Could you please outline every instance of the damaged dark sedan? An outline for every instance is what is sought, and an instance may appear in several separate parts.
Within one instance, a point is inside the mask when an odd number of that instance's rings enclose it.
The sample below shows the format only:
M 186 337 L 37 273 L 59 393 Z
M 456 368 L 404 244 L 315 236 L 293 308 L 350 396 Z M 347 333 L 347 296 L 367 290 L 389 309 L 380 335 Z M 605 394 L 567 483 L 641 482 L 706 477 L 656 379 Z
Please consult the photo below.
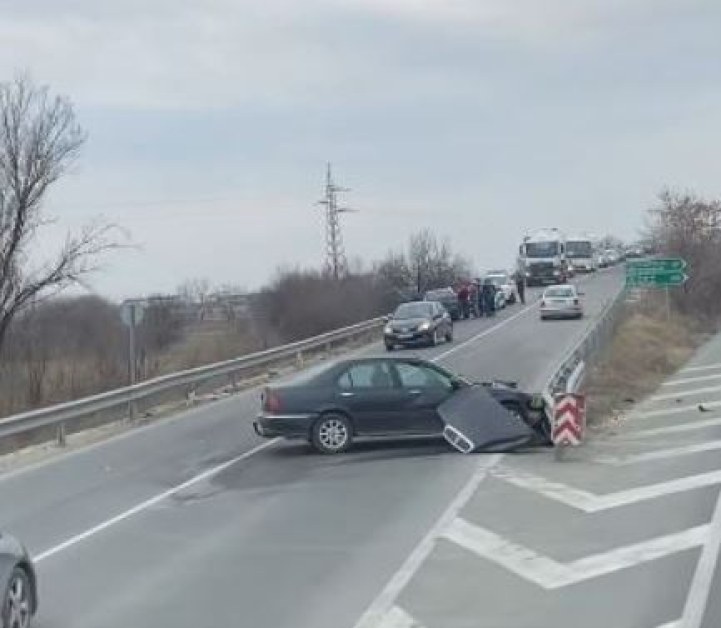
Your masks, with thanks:
M 0 611 L 0 628 L 28 628 L 37 609 L 37 590 L 35 570 L 31 559 L 23 545 L 13 537 L 0 532 L 0 598 L 1 602 Z
M 452 445 L 465 453 L 472 451 L 504 451 L 521 446 L 549 443 L 549 423 L 542 400 L 538 397 L 518 390 L 513 383 L 495 382 L 475 384 L 431 362 L 418 358 L 367 357 L 326 363 L 309 370 L 286 382 L 267 386 L 262 393 L 262 410 L 253 427 L 261 437 L 272 438 L 305 439 L 322 453 L 333 454 L 346 451 L 355 439 L 402 436 L 443 436 Z

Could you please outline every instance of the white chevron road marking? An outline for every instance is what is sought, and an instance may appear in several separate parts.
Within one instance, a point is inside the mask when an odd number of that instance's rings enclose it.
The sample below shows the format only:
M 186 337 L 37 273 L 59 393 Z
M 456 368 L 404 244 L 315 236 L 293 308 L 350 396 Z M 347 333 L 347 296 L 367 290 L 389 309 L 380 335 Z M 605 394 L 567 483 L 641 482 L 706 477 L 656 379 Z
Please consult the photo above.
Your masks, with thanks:
M 562 563 L 509 540 L 489 530 L 472 524 L 461 518 L 456 518 L 442 536 L 447 539 L 484 558 L 545 589 L 556 589 L 608 574 L 675 553 L 703 545 L 709 534 L 710 525 L 704 525 L 593 555 L 567 563 Z
M 721 449 L 721 440 L 710 441 L 672 448 L 658 450 L 624 456 L 603 456 L 594 458 L 595 462 L 617 466 L 622 466 L 640 463 L 660 460 L 699 453 L 714 451 Z
M 721 417 L 717 417 L 704 420 L 695 421 L 674 425 L 663 427 L 646 429 L 630 432 L 624 434 L 624 439 L 637 439 L 681 433 L 715 427 L 721 426 Z
M 721 470 L 704 473 L 602 495 L 598 495 L 538 476 L 506 469 L 497 469 L 492 475 L 513 485 L 542 495 L 587 513 L 592 513 L 632 504 L 641 501 L 690 490 L 721 484 Z
M 397 606 L 393 606 L 384 617 L 378 626 L 378 628 L 424 628 L 424 626 L 418 622 L 405 611 L 401 608 Z

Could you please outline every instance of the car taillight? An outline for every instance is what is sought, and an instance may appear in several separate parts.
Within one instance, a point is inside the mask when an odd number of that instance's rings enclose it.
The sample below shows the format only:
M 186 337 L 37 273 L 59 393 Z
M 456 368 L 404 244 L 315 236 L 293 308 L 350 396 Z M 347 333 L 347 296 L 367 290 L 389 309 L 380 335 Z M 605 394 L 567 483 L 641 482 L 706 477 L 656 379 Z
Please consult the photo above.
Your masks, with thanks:
M 279 396 L 273 391 L 269 389 L 265 389 L 262 395 L 262 406 L 264 411 L 272 414 L 277 413 L 281 410 L 281 404 Z

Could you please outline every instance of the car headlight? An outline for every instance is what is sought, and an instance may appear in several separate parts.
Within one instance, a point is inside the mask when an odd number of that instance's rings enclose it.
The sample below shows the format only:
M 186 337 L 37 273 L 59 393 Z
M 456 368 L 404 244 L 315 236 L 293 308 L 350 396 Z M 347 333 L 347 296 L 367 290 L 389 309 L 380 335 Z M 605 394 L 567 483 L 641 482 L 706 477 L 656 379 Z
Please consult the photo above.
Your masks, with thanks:
M 393 332 L 392 326 L 389 324 L 385 326 L 384 331 L 385 334 L 392 334 Z
M 428 321 L 424 321 L 419 327 L 419 330 L 422 331 L 426 331 L 430 329 L 431 325 L 432 324 Z

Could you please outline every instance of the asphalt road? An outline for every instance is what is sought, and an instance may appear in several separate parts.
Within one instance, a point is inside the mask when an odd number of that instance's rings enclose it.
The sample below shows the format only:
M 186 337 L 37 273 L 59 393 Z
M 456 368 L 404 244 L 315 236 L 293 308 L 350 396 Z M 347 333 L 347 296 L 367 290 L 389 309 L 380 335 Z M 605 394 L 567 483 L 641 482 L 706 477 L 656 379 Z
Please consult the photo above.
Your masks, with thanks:
M 249 425 L 258 408 L 258 391 L 249 391 L 102 443 L 0 478 L 0 527 L 21 536 L 38 560 L 42 600 L 37 626 L 82 628 L 236 626 L 259 628 L 352 628 L 373 600 L 384 608 L 399 595 L 417 595 L 399 586 L 378 603 L 378 594 L 427 535 L 458 492 L 478 475 L 478 465 L 496 462 L 496 457 L 460 456 L 435 440 L 361 445 L 345 456 L 324 457 L 313 454 L 305 444 L 259 441 Z M 457 323 L 454 343 L 419 351 L 474 379 L 512 378 L 529 387 L 539 387 L 553 367 L 621 285 L 619 270 L 592 277 L 585 283 L 587 317 L 583 321 L 541 322 L 535 305 L 511 307 L 494 319 Z M 435 582 L 434 591 L 439 598 L 447 594 L 445 582 Z M 547 458 L 548 453 L 527 457 L 528 465 Z M 452 626 L 447 617 L 428 626 Z M 364 351 L 380 351 L 379 344 Z M 523 519 L 535 517 L 530 509 Z

